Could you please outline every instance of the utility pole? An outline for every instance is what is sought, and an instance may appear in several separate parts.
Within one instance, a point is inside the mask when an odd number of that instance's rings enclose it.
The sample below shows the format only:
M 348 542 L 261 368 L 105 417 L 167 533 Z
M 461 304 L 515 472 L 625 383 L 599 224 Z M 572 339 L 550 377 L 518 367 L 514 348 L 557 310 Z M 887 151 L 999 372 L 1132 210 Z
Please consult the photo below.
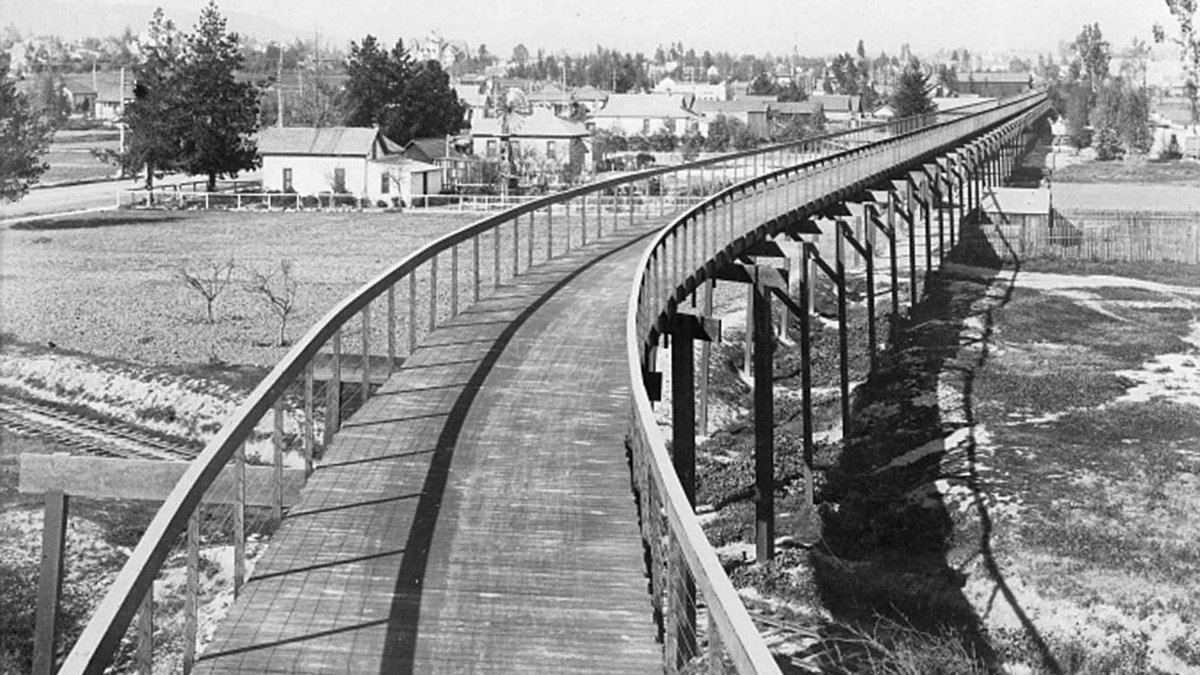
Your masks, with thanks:
M 283 47 L 280 45 L 277 69 L 277 76 L 275 85 L 277 97 L 277 127 L 282 129 L 284 126 L 284 108 L 282 90 L 282 76 L 283 54 Z

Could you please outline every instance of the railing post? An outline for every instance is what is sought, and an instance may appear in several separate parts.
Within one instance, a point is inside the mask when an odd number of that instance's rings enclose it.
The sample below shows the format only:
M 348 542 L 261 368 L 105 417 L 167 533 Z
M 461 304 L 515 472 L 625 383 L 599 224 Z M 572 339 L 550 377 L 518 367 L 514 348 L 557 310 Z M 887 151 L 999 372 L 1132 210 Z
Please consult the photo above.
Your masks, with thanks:
M 500 262 L 501 250 L 501 229 L 498 224 L 493 230 L 494 235 L 493 250 L 493 290 L 497 290 L 500 284 L 501 270 Z
M 340 401 L 341 375 L 340 370 L 341 362 L 341 332 L 339 328 L 333 335 L 333 347 L 330 368 L 330 378 L 327 384 L 326 400 L 326 420 L 324 431 L 323 444 L 327 452 L 336 433 L 340 428 Z
M 195 664 L 198 623 L 199 565 L 199 510 L 193 512 L 188 521 L 186 540 L 186 580 L 184 618 L 182 668 L 184 675 L 190 675 Z
M 587 245 L 587 195 L 586 193 L 581 196 L 581 206 L 580 210 L 582 222 L 581 231 L 581 245 Z
M 528 268 L 532 268 L 534 263 L 535 234 L 536 226 L 535 220 L 536 216 L 536 212 L 529 212 L 529 229 L 527 241 Z
M 407 324 L 408 340 L 408 348 L 407 353 L 411 356 L 415 350 L 417 340 L 416 327 L 417 322 L 416 291 L 417 281 L 416 270 L 413 270 L 408 276 L 409 285 L 408 302 L 408 320 Z
M 139 675 L 151 675 L 153 671 L 153 584 L 150 584 L 145 593 L 142 602 L 138 611 L 136 664 Z
M 239 597 L 241 589 L 245 581 L 246 567 L 245 506 L 246 492 L 245 469 L 245 442 L 239 444 L 235 452 L 234 463 L 235 489 L 233 509 L 233 534 L 234 556 L 233 591 L 235 598 Z
M 371 397 L 370 376 L 371 359 L 370 354 L 371 304 L 367 303 L 363 307 L 361 315 L 362 319 L 361 354 L 361 365 L 362 369 L 361 380 L 361 403 L 365 404 Z
M 436 329 L 437 313 L 437 300 L 438 254 L 434 254 L 430 261 L 431 265 L 430 270 L 430 292 L 428 322 L 428 332 L 432 333 Z
M 512 218 L 512 236 L 513 234 L 512 247 L 513 276 L 514 280 L 519 274 L 519 257 L 520 249 L 519 226 L 519 217 Z
M 35 619 L 33 667 L 32 674 L 47 675 L 55 671 L 55 657 L 59 618 L 59 608 L 63 578 L 69 498 L 62 490 L 55 490 L 44 493 L 44 511 L 42 545 Z
M 393 284 L 388 286 L 386 303 L 387 311 L 387 358 L 386 375 L 390 378 L 395 371 L 395 363 L 397 355 L 396 338 L 395 284 Z M 476 285 L 476 299 L 478 299 L 478 285 Z M 478 266 L 476 263 L 476 271 Z
M 451 247 L 451 310 L 450 319 L 458 315 L 458 288 L 459 262 L 458 245 L 456 244 Z
M 283 398 L 279 395 L 272 406 L 273 410 L 272 444 L 273 448 L 273 511 L 274 519 L 278 522 L 282 520 L 283 512 L 283 453 L 284 449 L 283 426 Z
M 481 295 L 480 251 L 480 235 L 475 235 L 472 239 L 472 263 L 473 285 L 473 302 L 479 302 Z
M 547 233 L 546 256 L 547 260 L 553 259 L 553 203 L 547 204 Z

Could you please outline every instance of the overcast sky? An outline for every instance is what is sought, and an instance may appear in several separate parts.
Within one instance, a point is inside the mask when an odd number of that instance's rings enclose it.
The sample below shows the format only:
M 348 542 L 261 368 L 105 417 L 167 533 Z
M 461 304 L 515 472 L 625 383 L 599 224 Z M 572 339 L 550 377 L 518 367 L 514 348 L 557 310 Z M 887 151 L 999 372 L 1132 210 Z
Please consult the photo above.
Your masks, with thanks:
M 390 44 L 398 37 L 422 37 L 434 29 L 447 38 L 461 38 L 475 46 L 485 42 L 493 53 L 507 56 L 519 41 L 532 50 L 582 52 L 598 44 L 651 54 L 656 45 L 678 41 L 701 50 L 788 54 L 795 45 L 802 54 L 814 55 L 853 50 L 860 36 L 873 56 L 882 49 L 894 54 L 905 41 L 919 53 L 960 46 L 983 51 L 1011 49 L 1053 51 L 1061 40 L 1071 40 L 1084 23 L 1098 22 L 1115 49 L 1127 46 L 1134 35 L 1149 40 L 1154 22 L 1170 23 L 1163 0 L 594 0 L 353 0 L 346 2 L 323 0 L 218 0 L 222 11 L 262 15 L 309 37 L 317 30 L 336 43 L 371 32 Z M 98 9 L 101 3 L 152 5 L 199 10 L 204 0 L 94 0 Z

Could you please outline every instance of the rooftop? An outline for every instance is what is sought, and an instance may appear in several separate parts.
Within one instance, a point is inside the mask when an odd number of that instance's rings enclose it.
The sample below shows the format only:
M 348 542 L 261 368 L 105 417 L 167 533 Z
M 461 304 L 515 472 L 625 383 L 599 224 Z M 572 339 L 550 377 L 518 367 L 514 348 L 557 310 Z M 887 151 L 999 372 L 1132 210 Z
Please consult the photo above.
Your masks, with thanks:
M 594 117 L 674 118 L 696 118 L 700 115 L 684 106 L 688 97 L 677 95 L 632 94 L 611 94 L 604 107 L 594 113 Z
M 551 110 L 543 108 L 534 108 L 530 115 L 510 115 L 509 124 L 510 135 L 514 137 L 559 137 L 563 138 L 584 137 L 590 135 L 584 125 L 557 117 Z M 473 136 L 501 136 L 501 118 L 485 118 L 473 121 L 471 131 Z
M 379 156 L 399 152 L 399 146 L 382 135 L 377 129 L 368 127 L 325 127 L 321 128 L 301 127 L 269 127 L 260 130 L 257 135 L 257 144 L 260 155 L 303 155 L 368 157 L 373 159 Z

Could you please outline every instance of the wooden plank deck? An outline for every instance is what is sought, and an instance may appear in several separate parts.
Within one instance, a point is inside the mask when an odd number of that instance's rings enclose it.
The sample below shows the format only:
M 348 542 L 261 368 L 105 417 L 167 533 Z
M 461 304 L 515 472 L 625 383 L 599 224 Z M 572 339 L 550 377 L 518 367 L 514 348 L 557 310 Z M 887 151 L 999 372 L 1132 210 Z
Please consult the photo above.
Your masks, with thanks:
M 525 275 L 431 334 L 395 375 L 344 426 L 325 459 L 282 524 L 246 586 L 197 663 L 198 673 L 576 673 L 644 673 L 662 670 L 623 438 L 628 410 L 623 345 L 624 303 L 644 238 L 655 226 L 643 226 L 604 238 Z

